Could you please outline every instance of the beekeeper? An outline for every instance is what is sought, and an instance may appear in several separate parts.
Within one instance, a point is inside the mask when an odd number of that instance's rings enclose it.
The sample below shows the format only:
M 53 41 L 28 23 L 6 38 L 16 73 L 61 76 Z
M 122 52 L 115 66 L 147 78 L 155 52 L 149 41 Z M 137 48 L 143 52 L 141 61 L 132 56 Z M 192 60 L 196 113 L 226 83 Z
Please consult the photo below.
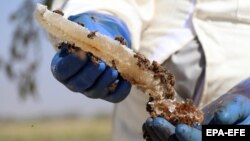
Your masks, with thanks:
M 218 108 L 209 105 L 204 109 L 213 109 L 212 114 L 205 114 L 205 123 L 209 124 L 211 120 L 221 124 L 233 124 L 240 120 L 245 120 L 244 124 L 248 124 L 250 119 L 250 102 L 249 79 L 245 81 L 237 86 L 238 91 L 229 91 L 225 96 L 219 97 L 243 80 L 250 76 L 250 67 L 249 63 L 250 57 L 250 1 L 244 0 L 145 0 L 71 0 L 64 2 L 59 0 L 54 2 L 53 9 L 59 8 L 63 5 L 64 16 L 75 22 L 81 23 L 91 31 L 96 31 L 112 38 L 122 37 L 129 48 L 144 55 L 151 60 L 155 60 L 160 63 L 169 70 L 176 76 L 176 91 L 181 99 L 192 99 L 197 106 L 202 107 L 214 101 L 213 105 L 217 105 Z M 168 140 L 170 135 L 176 132 L 179 140 L 200 140 L 200 131 L 184 125 L 174 126 L 170 124 L 165 120 L 161 118 L 151 119 L 145 109 L 148 97 L 121 77 L 118 72 L 101 61 L 97 64 L 93 63 L 90 56 L 83 58 L 79 58 L 64 47 L 52 59 L 51 69 L 55 78 L 71 90 L 75 92 L 79 92 L 90 98 L 100 98 L 115 104 L 113 122 L 113 141 L 138 141 L 143 140 L 142 126 L 144 123 L 143 130 L 148 133 L 152 140 Z M 192 134 L 179 131 L 190 131 L 196 130 Z M 249 90 L 247 91 L 239 91 L 241 88 Z M 227 110 L 220 110 L 222 106 Z M 240 106 L 242 103 L 249 106 Z M 244 117 L 236 116 L 244 114 Z M 227 118 L 235 118 L 230 120 Z M 157 134 L 153 131 L 156 130 Z

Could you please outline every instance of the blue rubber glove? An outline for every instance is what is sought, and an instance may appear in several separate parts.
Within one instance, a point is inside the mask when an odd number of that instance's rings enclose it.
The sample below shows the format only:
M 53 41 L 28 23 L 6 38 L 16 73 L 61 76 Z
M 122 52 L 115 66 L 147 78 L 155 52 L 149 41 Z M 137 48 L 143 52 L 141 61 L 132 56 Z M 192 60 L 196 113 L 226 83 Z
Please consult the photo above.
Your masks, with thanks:
M 201 132 L 200 130 L 189 126 L 185 124 L 180 124 L 176 126 L 173 125 L 163 118 L 159 117 L 155 118 L 148 118 L 143 125 L 143 132 L 148 135 L 150 139 L 146 139 L 149 141 L 191 141 L 201 141 Z
M 203 109 L 204 113 L 204 118 L 203 125 L 212 124 L 227 124 L 233 125 L 237 124 L 242 125 L 250 124 L 250 77 L 244 81 L 236 86 L 232 89 L 226 94 L 222 96 L 207 106 Z M 151 140 L 156 141 L 201 141 L 201 134 L 200 127 L 195 128 L 184 124 L 180 124 L 175 127 L 165 119 L 158 117 L 153 119 L 149 117 L 143 125 L 143 131 L 148 135 Z
M 91 55 L 86 55 L 86 57 L 78 57 L 75 53 L 71 53 L 68 49 L 68 45 L 63 43 L 60 47 L 61 49 L 54 57 L 51 63 L 51 70 L 55 78 L 71 90 L 75 92 L 79 92 L 85 95 L 90 98 L 99 98 L 115 103 L 119 102 L 126 98 L 129 93 L 131 88 L 131 84 L 120 76 L 117 70 L 106 65 L 103 61 L 95 62 L 91 61 Z M 131 47 L 130 36 L 127 28 L 123 22 L 115 17 L 110 15 L 102 14 L 94 12 L 87 12 L 81 14 L 69 17 L 69 20 L 76 22 L 83 25 L 91 31 L 96 31 L 100 33 L 108 36 L 114 39 L 119 36 L 124 38 L 124 42 L 126 43 L 129 48 Z M 113 83 L 117 85 L 111 91 L 110 87 Z
M 203 109 L 205 115 L 204 116 L 205 118 L 203 124 L 227 124 L 229 125 L 233 124 L 237 124 L 241 125 L 250 124 L 250 78 L 248 78 L 237 85 L 224 95 L 219 98 L 215 101 L 210 104 Z

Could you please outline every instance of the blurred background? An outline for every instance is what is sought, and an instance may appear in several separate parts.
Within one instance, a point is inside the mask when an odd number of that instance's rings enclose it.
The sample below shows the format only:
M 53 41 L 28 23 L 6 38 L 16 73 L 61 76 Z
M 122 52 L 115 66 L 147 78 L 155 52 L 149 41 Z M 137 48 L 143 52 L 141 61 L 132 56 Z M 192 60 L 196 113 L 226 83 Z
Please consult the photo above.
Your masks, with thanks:
M 81 141 L 107 141 L 111 139 L 111 122 L 112 104 L 101 100 L 91 100 L 78 93 L 72 93 L 61 84 L 53 78 L 50 68 L 50 63 L 55 51 L 48 41 L 46 34 L 33 19 L 33 15 L 34 7 L 37 2 L 50 4 L 53 0 L 10 0 L 6 1 L 0 1 L 1 8 L 0 9 L 0 39 L 1 43 L 0 52 L 0 141 Z

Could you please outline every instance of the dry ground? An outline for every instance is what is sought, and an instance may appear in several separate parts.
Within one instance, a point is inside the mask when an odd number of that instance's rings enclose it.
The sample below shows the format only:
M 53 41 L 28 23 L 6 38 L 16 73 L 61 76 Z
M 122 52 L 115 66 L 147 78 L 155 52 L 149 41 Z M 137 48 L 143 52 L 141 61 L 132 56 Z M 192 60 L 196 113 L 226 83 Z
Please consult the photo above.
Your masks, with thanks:
M 111 118 L 98 118 L 96 119 L 72 119 L 48 120 L 26 121 L 0 121 L 0 141 L 111 141 Z

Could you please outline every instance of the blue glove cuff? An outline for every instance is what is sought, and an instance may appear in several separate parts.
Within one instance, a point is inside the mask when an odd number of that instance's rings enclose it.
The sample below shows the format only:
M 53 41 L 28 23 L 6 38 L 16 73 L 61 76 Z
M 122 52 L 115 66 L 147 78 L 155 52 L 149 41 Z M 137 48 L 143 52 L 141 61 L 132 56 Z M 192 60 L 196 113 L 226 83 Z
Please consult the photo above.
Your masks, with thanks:
M 90 11 L 88 12 L 87 12 L 71 16 L 68 19 L 77 23 L 82 24 L 91 31 L 96 31 L 100 33 L 110 37 L 114 39 L 117 37 L 123 37 L 128 47 L 131 48 L 131 43 L 130 34 L 128 29 L 124 22 L 115 16 L 102 13 L 92 12 L 94 11 Z

